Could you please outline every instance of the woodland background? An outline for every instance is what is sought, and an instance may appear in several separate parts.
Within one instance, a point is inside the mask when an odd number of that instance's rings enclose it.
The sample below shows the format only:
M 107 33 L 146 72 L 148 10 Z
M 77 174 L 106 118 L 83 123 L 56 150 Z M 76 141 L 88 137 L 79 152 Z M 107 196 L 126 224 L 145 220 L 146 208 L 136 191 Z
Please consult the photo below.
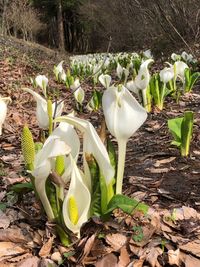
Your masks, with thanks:
M 193 45 L 198 46 L 200 39 L 200 0 L 111 0 L 45 0 L 0 0 L 0 34 L 12 35 L 27 41 L 36 42 L 51 48 L 59 48 L 59 50 L 75 53 L 101 52 L 106 51 L 109 38 L 112 37 L 112 52 L 121 51 L 132 51 L 135 49 L 151 48 L 154 54 L 159 56 L 166 51 L 170 52 L 184 45 L 191 51 Z

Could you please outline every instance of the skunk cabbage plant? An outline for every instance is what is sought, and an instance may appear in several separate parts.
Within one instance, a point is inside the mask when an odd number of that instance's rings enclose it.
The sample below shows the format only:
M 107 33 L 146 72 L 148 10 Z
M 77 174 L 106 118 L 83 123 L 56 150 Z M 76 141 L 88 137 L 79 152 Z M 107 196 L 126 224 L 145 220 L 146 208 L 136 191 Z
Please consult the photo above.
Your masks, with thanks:
M 35 78 L 35 82 L 36 86 L 39 86 L 42 90 L 45 97 L 46 99 L 47 97 L 47 91 L 46 93 L 48 82 L 48 78 L 44 75 L 39 75 Z
M 180 148 L 181 156 L 188 156 L 189 154 L 190 143 L 192 138 L 193 126 L 194 116 L 192 111 L 186 111 L 183 117 L 176 118 L 168 120 L 168 127 L 174 138 L 174 140 L 170 143 L 173 145 L 175 145 L 179 147 Z
M 46 185 L 47 179 L 50 174 L 53 170 L 54 162 L 58 156 L 67 155 L 71 152 L 71 148 L 63 141 L 61 141 L 59 137 L 58 137 L 54 135 L 53 136 L 49 136 L 48 138 L 44 144 L 42 149 L 36 154 L 34 164 L 34 168 L 31 173 L 35 180 L 34 181 L 35 188 L 40 199 L 43 205 L 45 211 L 49 220 L 53 220 L 55 217 L 53 210 L 47 195 L 46 189 Z
M 151 59 L 147 59 L 142 63 L 140 67 L 137 75 L 134 81 L 134 84 L 132 84 L 133 88 L 132 91 L 133 91 L 137 90 L 133 87 L 135 86 L 138 90 L 141 90 L 142 94 L 143 105 L 146 110 L 149 111 L 151 110 L 151 104 L 150 95 L 148 91 L 149 84 L 150 80 L 150 74 L 148 68 L 149 64 L 153 62 L 155 60 Z
M 70 186 L 63 203 L 63 217 L 66 227 L 74 233 L 80 235 L 80 229 L 84 222 L 85 223 L 88 219 L 90 214 L 89 212 L 90 210 L 91 196 L 90 192 L 88 188 L 84 182 L 85 180 L 84 175 L 78 168 L 72 156 L 70 156 L 71 164 L 72 168 Z
M 143 124 L 147 117 L 147 113 L 144 108 L 140 106 L 140 105 L 137 101 L 124 86 L 120 86 L 116 87 L 110 87 L 104 92 L 102 100 L 102 105 L 107 127 L 111 134 L 117 139 L 118 145 L 118 165 L 116 187 L 116 193 L 121 195 L 122 191 L 122 186 L 124 170 L 125 159 L 126 149 L 126 145 L 129 138 L 136 132 L 139 127 Z

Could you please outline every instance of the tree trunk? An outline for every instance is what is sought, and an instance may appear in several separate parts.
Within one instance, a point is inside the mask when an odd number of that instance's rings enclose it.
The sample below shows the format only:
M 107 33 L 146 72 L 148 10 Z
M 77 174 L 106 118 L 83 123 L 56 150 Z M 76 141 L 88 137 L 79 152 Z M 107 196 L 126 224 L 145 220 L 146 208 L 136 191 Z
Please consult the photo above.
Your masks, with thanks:
M 58 0 L 57 5 L 58 3 L 57 10 L 57 16 L 58 32 L 58 46 L 60 51 L 65 51 L 65 45 L 64 28 L 63 21 L 62 4 L 62 0 Z
M 7 26 L 6 15 L 8 3 L 8 0 L 4 0 L 6 1 L 2 1 L 2 11 L 3 9 L 2 16 L 2 21 L 1 30 L 2 32 L 0 33 L 4 34 L 7 34 L 8 29 Z

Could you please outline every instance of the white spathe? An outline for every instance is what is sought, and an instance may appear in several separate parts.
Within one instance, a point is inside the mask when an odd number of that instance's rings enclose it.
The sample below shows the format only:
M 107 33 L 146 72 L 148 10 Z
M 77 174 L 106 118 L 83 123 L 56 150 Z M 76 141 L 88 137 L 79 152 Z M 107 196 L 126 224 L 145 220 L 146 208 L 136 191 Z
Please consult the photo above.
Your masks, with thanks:
M 126 149 L 126 145 L 128 140 L 137 130 L 144 122 L 147 118 L 147 114 L 146 110 L 142 107 L 140 105 L 137 101 L 124 86 L 115 87 L 114 86 L 107 89 L 104 93 L 102 99 L 102 105 L 106 123 L 108 129 L 113 136 L 117 139 L 118 145 L 118 160 L 117 169 L 116 190 L 116 194 L 122 194 L 122 188 L 124 169 L 125 163 Z
M 76 78 L 74 82 L 70 87 L 70 89 L 74 91 L 78 89 L 80 86 L 80 82 L 78 78 Z
M 184 73 L 186 68 L 189 68 L 187 64 L 185 62 L 181 61 L 176 61 L 174 64 L 175 71 L 175 75 L 177 76 L 182 80 L 184 80 Z
M 165 84 L 167 83 L 174 78 L 174 70 L 173 66 L 171 67 L 166 67 L 160 71 L 159 76 L 160 76 L 160 80 Z
M 111 81 L 112 79 L 110 75 L 106 74 L 102 74 L 99 76 L 99 80 L 100 82 L 106 89 L 110 87 Z
M 40 128 L 44 129 L 48 129 L 49 125 L 49 118 L 47 108 L 47 103 L 46 99 L 45 99 L 37 93 L 32 90 L 28 88 L 23 88 L 23 90 L 30 93 L 34 98 L 37 104 L 36 111 L 36 117 Z M 60 116 L 64 107 L 64 102 L 62 102 L 58 105 L 57 106 L 56 113 L 55 117 L 56 117 Z M 52 105 L 52 110 L 54 115 L 54 113 L 56 104 L 55 101 Z M 59 101 L 58 102 L 59 104 Z
M 142 63 L 140 67 L 137 75 L 135 79 L 135 83 L 138 89 L 143 90 L 145 90 L 147 87 L 149 83 L 150 79 L 150 74 L 148 69 L 148 65 L 153 62 L 155 61 L 152 59 L 148 59 L 146 60 Z
M 91 180 L 89 168 L 85 157 L 87 153 L 88 154 L 92 154 L 96 160 L 101 171 L 105 179 L 107 186 L 111 182 L 114 176 L 114 170 L 110 162 L 109 156 L 107 151 L 105 147 L 95 129 L 91 123 L 83 119 L 77 118 L 78 117 L 65 116 L 61 116 L 63 117 L 59 117 L 54 121 L 61 122 L 66 122 L 71 124 L 75 126 L 76 128 L 82 132 L 83 136 L 83 146 L 84 166 L 84 170 L 86 181 L 86 183 L 89 189 L 91 188 Z
M 34 169 L 31 173 L 35 179 L 35 182 L 34 180 L 36 190 L 39 196 L 49 220 L 53 220 L 54 218 L 53 210 L 52 209 L 46 193 L 46 181 L 48 177 L 52 170 L 52 160 L 59 156 L 63 155 L 67 155 L 71 152 L 71 148 L 63 141 L 61 141 L 59 137 L 58 137 L 54 135 L 53 136 L 49 136 L 45 143 L 44 143 L 43 147 L 36 155 L 34 163 Z
M 2 127 L 4 122 L 6 118 L 7 112 L 7 107 L 8 103 L 12 100 L 11 99 L 10 97 L 1 97 L 0 95 L 0 135 L 2 135 Z
M 112 135 L 118 140 L 120 139 L 127 140 L 136 132 L 139 127 L 143 124 L 147 117 L 147 112 L 137 101 L 123 85 L 119 88 L 113 86 L 106 90 L 103 95 L 102 101 L 102 105 L 105 118 L 107 126 Z
M 80 235 L 80 229 L 83 224 L 87 221 L 89 217 L 89 213 L 91 198 L 90 192 L 86 185 L 85 186 L 83 174 L 78 168 L 76 164 L 76 163 L 71 155 L 69 155 L 71 162 L 72 170 L 71 175 L 71 179 L 69 189 L 63 203 L 63 217 L 66 227 L 74 233 Z M 74 224 L 70 219 L 69 208 L 69 200 L 72 196 L 75 199 L 77 207 L 78 216 L 78 220 L 76 224 Z
M 55 73 L 57 80 L 59 76 L 63 71 L 64 73 L 63 65 L 64 61 L 62 61 L 56 66 L 54 66 L 54 75 Z
M 39 86 L 43 91 L 43 95 L 44 93 L 45 99 L 47 97 L 46 90 L 48 83 L 48 78 L 44 75 L 38 75 L 35 79 L 36 85 Z
M 81 88 L 83 87 L 79 87 L 77 88 L 79 89 L 75 90 L 74 95 L 76 101 L 81 105 L 82 105 L 85 97 L 85 93 L 83 89 Z
M 60 140 L 65 142 L 66 144 L 70 146 L 71 150 L 71 153 L 70 153 L 74 160 L 77 161 L 79 153 L 80 147 L 80 141 L 78 136 L 76 132 L 73 127 L 69 123 L 65 122 L 61 122 L 57 128 L 52 132 L 51 136 L 54 136 L 60 138 Z M 69 181 L 71 172 L 71 162 L 68 156 L 65 159 L 65 170 L 63 175 L 62 176 L 63 181 L 66 183 Z M 51 141 L 51 139 L 47 139 L 46 142 L 47 143 Z

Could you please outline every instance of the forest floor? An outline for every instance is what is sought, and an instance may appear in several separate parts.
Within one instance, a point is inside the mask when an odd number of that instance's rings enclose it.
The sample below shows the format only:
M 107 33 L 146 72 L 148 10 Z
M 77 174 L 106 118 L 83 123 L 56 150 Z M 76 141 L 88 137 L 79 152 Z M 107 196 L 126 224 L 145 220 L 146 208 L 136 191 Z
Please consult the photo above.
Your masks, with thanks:
M 128 143 L 123 193 L 127 195 L 136 198 L 150 206 L 148 216 L 144 216 L 138 212 L 131 216 L 117 210 L 108 222 L 103 222 L 99 219 L 93 218 L 82 227 L 80 240 L 75 240 L 72 246 L 68 248 L 62 246 L 54 234 L 54 225 L 46 221 L 39 204 L 36 200 L 33 193 L 22 192 L 18 194 L 11 189 L 13 184 L 28 181 L 21 153 L 21 134 L 24 123 L 28 124 L 36 141 L 39 135 L 39 131 L 35 115 L 35 102 L 30 95 L 21 90 L 22 87 L 30 87 L 30 77 L 34 78 L 37 74 L 43 74 L 53 79 L 53 66 L 59 63 L 63 58 L 67 64 L 69 59 L 51 50 L 35 45 L 35 46 L 10 38 L 3 39 L 0 35 L 0 95 L 11 97 L 12 101 L 8 108 L 8 114 L 0 141 L 0 267 L 7 266 L 13 267 L 40 266 L 118 266 L 122 267 L 129 266 L 139 267 L 146 266 L 158 267 L 165 266 L 173 266 L 200 267 L 200 108 L 200 85 L 197 85 L 192 93 L 181 97 L 179 103 L 169 97 L 163 111 L 153 110 L 144 124 Z M 189 157 L 185 158 L 181 157 L 178 149 L 170 145 L 172 137 L 167 129 L 167 120 L 182 115 L 185 110 L 194 110 L 195 117 L 193 137 Z M 102 116 L 99 112 L 90 114 L 85 109 L 79 116 L 90 119 L 95 127 Z M 72 98 L 70 94 L 65 104 L 65 112 L 72 110 Z M 91 87 L 87 84 L 84 89 L 86 93 L 91 94 Z M 66 89 L 59 86 L 63 96 L 68 93 Z M 52 89 L 55 85 L 52 80 L 49 85 Z

